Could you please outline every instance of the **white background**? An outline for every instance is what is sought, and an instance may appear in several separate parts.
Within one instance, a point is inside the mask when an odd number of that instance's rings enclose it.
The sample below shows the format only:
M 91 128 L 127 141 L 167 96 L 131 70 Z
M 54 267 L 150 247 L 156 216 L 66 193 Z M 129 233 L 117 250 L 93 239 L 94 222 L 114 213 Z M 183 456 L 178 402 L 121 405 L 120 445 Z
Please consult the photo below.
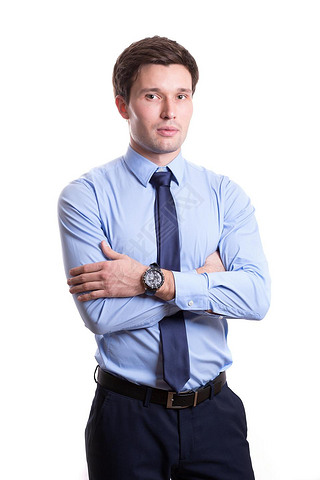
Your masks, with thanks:
M 6 479 L 83 480 L 87 478 L 83 434 L 95 386 L 93 380 L 95 345 L 93 335 L 85 329 L 68 292 L 62 264 L 56 212 L 57 196 L 66 184 L 92 167 L 106 162 L 124 153 L 128 141 L 127 126 L 114 107 L 111 80 L 112 67 L 117 57 L 132 41 L 157 34 L 177 40 L 196 57 L 200 71 L 200 79 L 194 99 L 195 114 L 183 152 L 187 159 L 229 176 L 246 190 L 255 206 L 265 250 L 273 277 L 272 306 L 263 322 L 230 321 L 230 344 L 234 357 L 234 365 L 229 372 L 229 384 L 242 398 L 246 406 L 252 455 L 257 480 L 320 480 L 319 443 L 320 420 L 319 357 L 319 214 L 318 181 L 320 109 L 319 85 L 320 5 L 318 1 L 183 1 L 157 2 L 135 0 L 129 3 L 92 0 L 18 1 L 2 1 L 0 13 L 1 72 L 1 280 L 2 284 L 1 321 L 1 477 Z

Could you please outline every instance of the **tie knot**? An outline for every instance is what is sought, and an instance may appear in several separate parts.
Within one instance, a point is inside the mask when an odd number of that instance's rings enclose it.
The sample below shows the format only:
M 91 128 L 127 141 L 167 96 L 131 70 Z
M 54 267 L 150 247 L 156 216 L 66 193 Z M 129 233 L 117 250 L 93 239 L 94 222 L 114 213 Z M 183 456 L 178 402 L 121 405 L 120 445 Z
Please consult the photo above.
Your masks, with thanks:
M 150 180 L 150 182 L 154 188 L 158 188 L 161 186 L 170 186 L 170 184 L 172 176 L 172 172 L 171 171 L 167 171 L 165 172 L 155 172 L 152 176 Z

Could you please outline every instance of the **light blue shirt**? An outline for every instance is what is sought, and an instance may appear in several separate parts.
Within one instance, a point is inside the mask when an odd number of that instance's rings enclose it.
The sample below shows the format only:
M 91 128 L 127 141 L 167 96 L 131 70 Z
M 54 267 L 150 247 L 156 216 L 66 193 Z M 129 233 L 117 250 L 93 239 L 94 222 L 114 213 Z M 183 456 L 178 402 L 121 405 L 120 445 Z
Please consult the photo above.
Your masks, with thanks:
M 169 388 L 162 378 L 162 363 L 158 322 L 165 316 L 173 314 L 180 308 L 184 313 L 189 347 L 191 376 L 184 389 L 194 389 L 206 383 L 231 365 L 232 359 L 227 343 L 227 318 L 261 320 L 269 309 L 270 283 L 267 264 L 262 247 L 253 208 L 248 197 L 240 187 L 224 176 L 218 175 L 204 168 L 187 162 L 180 153 L 168 166 L 175 177 L 170 186 L 176 205 L 179 227 L 181 266 L 181 272 L 174 272 L 176 292 L 175 299 L 169 302 L 145 295 L 127 298 L 102 298 L 80 304 L 74 296 L 78 309 L 85 324 L 95 335 L 98 347 L 96 358 L 100 366 L 107 371 L 136 383 L 167 389 Z M 147 266 L 157 260 L 157 253 L 154 214 L 155 191 L 149 181 L 157 167 L 154 163 L 138 154 L 129 146 L 126 155 L 92 170 L 67 186 L 62 192 L 59 201 L 59 218 L 65 267 L 67 276 L 70 268 L 89 263 L 106 260 L 100 248 L 101 241 L 106 240 L 115 251 L 128 255 Z M 227 272 L 197 274 L 195 269 L 203 265 L 208 255 L 218 249 Z

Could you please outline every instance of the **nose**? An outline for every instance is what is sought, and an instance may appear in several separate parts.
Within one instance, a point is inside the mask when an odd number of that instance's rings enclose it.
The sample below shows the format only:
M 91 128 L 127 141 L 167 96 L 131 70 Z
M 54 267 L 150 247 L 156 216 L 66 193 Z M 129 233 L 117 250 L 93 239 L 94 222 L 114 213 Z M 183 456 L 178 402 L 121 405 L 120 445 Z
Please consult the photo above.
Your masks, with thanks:
M 163 104 L 163 109 L 160 116 L 161 116 L 162 119 L 175 119 L 176 117 L 176 115 L 173 102 L 166 100 Z

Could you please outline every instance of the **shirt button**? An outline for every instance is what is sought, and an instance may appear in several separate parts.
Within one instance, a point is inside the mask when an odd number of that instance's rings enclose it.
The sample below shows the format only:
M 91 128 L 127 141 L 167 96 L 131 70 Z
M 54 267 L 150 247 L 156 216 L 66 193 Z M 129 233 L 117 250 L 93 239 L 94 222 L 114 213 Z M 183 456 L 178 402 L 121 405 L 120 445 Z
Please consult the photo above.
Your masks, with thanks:
M 192 307 L 190 306 L 192 306 L 194 302 L 191 300 L 188 302 L 188 306 Z

